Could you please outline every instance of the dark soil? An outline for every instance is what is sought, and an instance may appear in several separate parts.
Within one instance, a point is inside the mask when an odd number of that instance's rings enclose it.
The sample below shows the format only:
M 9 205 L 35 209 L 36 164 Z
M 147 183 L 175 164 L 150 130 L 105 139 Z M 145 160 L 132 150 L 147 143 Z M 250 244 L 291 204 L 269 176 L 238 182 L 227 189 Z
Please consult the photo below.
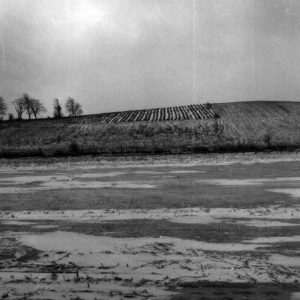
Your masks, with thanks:
M 283 284 L 261 283 L 254 284 L 242 283 L 202 282 L 192 282 L 191 284 L 187 283 L 183 284 L 180 294 L 172 297 L 172 300 L 187 300 L 185 299 L 194 300 L 244 300 L 290 300 L 292 293 L 300 292 L 300 284 Z

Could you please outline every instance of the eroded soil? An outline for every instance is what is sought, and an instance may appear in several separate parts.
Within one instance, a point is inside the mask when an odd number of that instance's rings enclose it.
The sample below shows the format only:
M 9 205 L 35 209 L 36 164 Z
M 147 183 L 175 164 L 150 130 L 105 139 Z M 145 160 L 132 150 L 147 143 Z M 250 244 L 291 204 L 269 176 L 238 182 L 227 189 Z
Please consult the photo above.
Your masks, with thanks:
M 113 162 L 88 164 L 76 160 L 75 166 L 59 161 L 50 165 L 37 163 L 26 164 L 4 161 L 0 176 L 0 298 L 12 299 L 145 299 L 299 299 L 300 259 L 300 161 L 298 156 L 286 154 L 282 159 L 264 158 L 256 161 L 247 157 L 239 161 L 227 159 L 222 162 L 209 164 L 200 159 L 172 163 L 170 159 L 149 164 L 126 164 Z

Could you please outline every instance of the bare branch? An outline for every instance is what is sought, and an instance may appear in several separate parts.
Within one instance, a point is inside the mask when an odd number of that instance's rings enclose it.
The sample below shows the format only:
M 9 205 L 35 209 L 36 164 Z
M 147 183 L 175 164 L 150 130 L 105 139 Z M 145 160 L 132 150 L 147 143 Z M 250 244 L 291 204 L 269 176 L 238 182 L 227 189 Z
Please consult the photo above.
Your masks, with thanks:
M 31 119 L 32 112 L 31 105 L 31 100 L 32 100 L 27 93 L 24 93 L 22 97 L 23 98 L 25 111 L 26 111 L 29 119 Z
M 67 112 L 69 116 L 78 116 L 83 114 L 82 105 L 74 100 L 73 98 L 69 97 L 67 101 L 66 102 L 65 107 Z
M 41 100 L 36 99 L 32 99 L 31 97 L 29 104 L 30 102 L 30 107 L 31 111 L 33 114 L 35 118 L 36 120 L 38 116 L 38 115 L 43 112 L 46 112 L 46 109 L 40 101 Z
M 25 106 L 23 97 L 17 99 L 15 99 L 12 103 L 14 107 L 17 114 L 17 117 L 19 120 L 22 119 L 22 116 L 25 110 Z

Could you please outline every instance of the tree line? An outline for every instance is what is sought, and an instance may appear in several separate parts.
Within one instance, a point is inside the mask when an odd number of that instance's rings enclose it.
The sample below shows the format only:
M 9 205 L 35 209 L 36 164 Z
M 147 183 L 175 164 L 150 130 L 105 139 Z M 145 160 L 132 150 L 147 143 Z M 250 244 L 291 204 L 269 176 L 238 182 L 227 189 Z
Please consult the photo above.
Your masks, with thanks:
M 43 104 L 39 99 L 31 98 L 26 92 L 22 96 L 12 101 L 11 104 L 14 109 L 15 115 L 11 113 L 8 114 L 8 119 L 11 120 L 16 119 L 20 120 L 24 118 L 22 116 L 27 115 L 28 120 L 33 118 L 37 119 L 42 113 L 46 113 L 48 111 Z M 78 102 L 76 102 L 74 98 L 69 97 L 65 102 L 64 106 L 66 115 L 72 117 L 78 116 L 83 114 L 82 105 Z M 63 107 L 60 102 L 60 100 L 56 98 L 53 105 L 53 118 L 60 118 L 64 116 Z M 8 108 L 7 103 L 4 98 L 0 96 L 0 118 L 3 119 L 7 112 Z

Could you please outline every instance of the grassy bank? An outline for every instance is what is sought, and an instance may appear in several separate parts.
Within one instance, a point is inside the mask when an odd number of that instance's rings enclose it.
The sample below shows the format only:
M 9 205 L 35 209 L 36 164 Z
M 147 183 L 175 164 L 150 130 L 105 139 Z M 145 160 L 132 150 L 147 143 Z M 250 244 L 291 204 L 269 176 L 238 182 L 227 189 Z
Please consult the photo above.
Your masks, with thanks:
M 209 118 L 189 119 L 187 113 L 185 118 L 174 120 L 169 119 L 158 121 L 112 122 L 103 122 L 103 115 L 95 115 L 72 118 L 13 121 L 0 123 L 0 157 L 31 156 L 72 155 L 91 154 L 123 154 L 146 153 L 150 154 L 169 153 L 189 153 L 223 151 L 241 151 L 275 149 L 295 149 L 300 148 L 300 102 L 245 102 L 240 103 L 212 104 L 211 108 L 215 114 Z

